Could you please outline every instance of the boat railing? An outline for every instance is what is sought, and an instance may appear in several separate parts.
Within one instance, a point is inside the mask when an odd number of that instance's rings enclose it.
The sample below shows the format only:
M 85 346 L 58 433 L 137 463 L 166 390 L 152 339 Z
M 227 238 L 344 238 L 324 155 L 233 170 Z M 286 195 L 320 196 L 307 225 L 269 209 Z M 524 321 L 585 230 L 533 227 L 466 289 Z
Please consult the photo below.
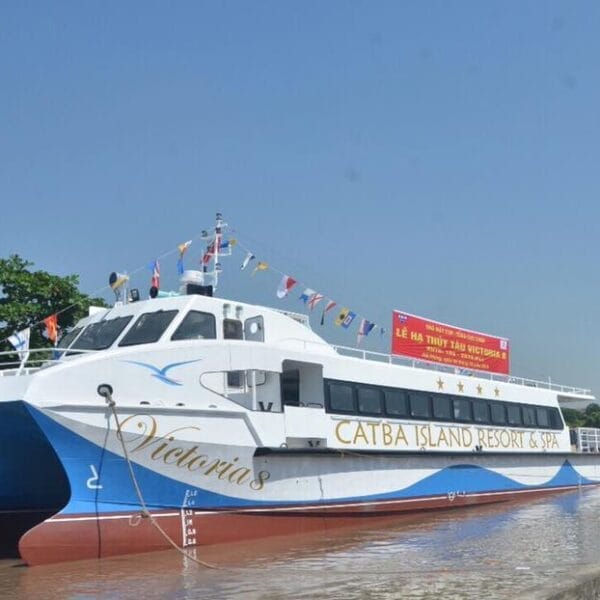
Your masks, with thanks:
M 581 427 L 575 429 L 576 433 L 576 441 L 577 451 L 581 453 L 600 453 L 600 429 L 596 428 L 587 428 Z
M 28 375 L 58 363 L 67 355 L 70 357 L 78 354 L 93 353 L 98 351 L 90 350 L 86 350 L 51 348 L 38 348 L 28 350 L 23 359 L 9 360 L 19 354 L 15 351 L 6 351 L 0 352 L 0 377 Z
M 392 354 L 388 354 L 359 348 L 336 345 L 331 345 L 325 342 L 319 342 L 312 340 L 305 340 L 298 338 L 288 338 L 280 341 L 280 343 L 291 342 L 298 345 L 306 351 L 325 348 L 332 349 L 338 354 L 350 357 L 419 369 L 455 374 L 464 377 L 474 377 L 524 386 L 549 390 L 564 394 L 592 397 L 592 393 L 590 389 L 562 385 L 552 382 L 550 378 L 545 381 L 513 376 L 461 368 L 404 357 Z
M 395 355 L 376 352 L 364 349 L 333 345 L 333 347 L 339 354 L 358 357 L 363 359 L 400 365 L 415 368 L 450 373 L 467 377 L 475 377 L 479 378 L 531 387 L 546 389 L 562 393 L 591 396 L 591 390 L 587 389 L 553 383 L 549 377 L 547 381 L 535 380 L 526 378 L 461 368 L 423 361 Z

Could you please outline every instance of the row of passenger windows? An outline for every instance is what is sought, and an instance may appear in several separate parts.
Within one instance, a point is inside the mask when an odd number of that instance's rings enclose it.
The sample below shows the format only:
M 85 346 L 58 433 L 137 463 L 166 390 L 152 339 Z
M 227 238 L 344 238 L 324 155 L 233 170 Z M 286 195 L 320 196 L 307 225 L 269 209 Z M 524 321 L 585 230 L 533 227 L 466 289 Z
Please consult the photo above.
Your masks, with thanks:
M 79 327 L 66 334 L 59 343 L 59 347 L 64 348 L 72 347 L 81 350 L 102 350 L 110 347 L 121 334 L 133 318 L 132 316 L 123 316 L 94 323 L 84 328 Z M 160 310 L 140 315 L 125 335 L 118 345 L 125 346 L 153 343 L 158 341 L 180 311 L 174 310 Z M 216 339 L 216 320 L 214 314 L 191 310 L 186 315 L 171 337 L 172 341 L 203 339 Z M 262 315 L 244 320 L 223 319 L 223 338 L 256 341 L 264 341 L 264 325 Z
M 516 427 L 555 429 L 564 429 L 558 408 L 504 402 L 410 390 L 370 386 L 348 382 L 326 380 L 325 385 L 326 408 L 329 413 L 354 414 L 369 416 L 384 416 L 401 419 L 444 421 Z

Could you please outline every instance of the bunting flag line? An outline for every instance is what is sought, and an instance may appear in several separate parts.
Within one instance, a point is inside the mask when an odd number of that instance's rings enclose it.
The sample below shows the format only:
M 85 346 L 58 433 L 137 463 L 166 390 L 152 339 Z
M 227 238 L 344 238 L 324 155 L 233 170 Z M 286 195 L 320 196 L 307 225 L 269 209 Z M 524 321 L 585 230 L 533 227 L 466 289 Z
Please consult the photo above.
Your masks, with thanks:
M 314 290 L 310 288 L 306 288 L 302 293 L 299 298 L 302 302 L 306 305 L 310 298 L 316 293 L 315 290 Z
M 322 327 L 324 324 L 325 317 L 326 313 L 335 307 L 337 303 L 333 300 L 329 300 L 326 305 L 322 313 L 320 323 Z
M 347 308 L 342 308 L 341 311 L 334 321 L 335 325 L 339 326 L 343 324 L 345 319 L 346 319 L 350 312 L 351 311 Z
M 312 311 L 315 307 L 324 297 L 323 295 L 316 292 L 309 298 L 308 303 L 308 308 Z
M 356 317 L 356 313 L 349 311 L 343 320 L 344 321 L 340 324 L 344 329 L 348 329 Z
M 268 270 L 269 266 L 266 262 L 259 261 L 253 271 L 252 275 L 259 271 L 264 271 Z
M 357 338 L 357 345 L 359 345 L 363 338 L 369 335 L 369 334 L 375 326 L 375 323 L 371 323 L 366 319 L 362 318 L 360 323 Z
M 384 334 L 387 333 L 387 329 L 383 327 L 380 327 L 380 336 L 382 336 L 382 338 Z
M 152 287 L 160 288 L 160 268 L 159 261 L 156 259 L 149 264 L 149 269 L 152 273 L 151 282 Z
M 54 314 L 42 320 L 45 325 L 46 329 L 46 335 L 49 340 L 55 345 L 56 345 L 58 335 L 57 314 Z
M 183 275 L 184 269 L 183 258 L 186 252 L 191 245 L 193 240 L 190 240 L 178 245 L 179 257 L 177 261 L 177 270 L 179 275 Z
M 276 293 L 278 298 L 282 299 L 287 296 L 290 291 L 296 284 L 296 280 L 291 277 L 287 275 L 283 275 L 282 279 L 279 285 Z
M 12 335 L 8 338 L 9 343 L 13 346 L 18 353 L 21 360 L 27 353 L 29 349 L 30 337 L 30 329 L 29 327 L 25 329 L 17 332 Z
M 252 252 L 248 251 L 240 267 L 240 270 L 244 270 L 252 260 L 256 259 L 255 258 L 254 254 Z

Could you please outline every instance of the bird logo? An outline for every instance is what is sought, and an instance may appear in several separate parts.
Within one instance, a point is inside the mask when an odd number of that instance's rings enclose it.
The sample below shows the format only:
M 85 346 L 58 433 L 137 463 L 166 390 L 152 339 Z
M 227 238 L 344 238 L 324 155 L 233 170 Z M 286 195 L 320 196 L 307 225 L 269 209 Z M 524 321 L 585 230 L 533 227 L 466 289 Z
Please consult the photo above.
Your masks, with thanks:
M 165 366 L 161 369 L 151 364 L 137 361 L 127 360 L 120 361 L 144 367 L 152 371 L 151 376 L 166 384 L 176 386 L 181 386 L 182 383 L 167 376 L 167 372 L 176 367 L 201 361 L 202 359 L 171 363 Z

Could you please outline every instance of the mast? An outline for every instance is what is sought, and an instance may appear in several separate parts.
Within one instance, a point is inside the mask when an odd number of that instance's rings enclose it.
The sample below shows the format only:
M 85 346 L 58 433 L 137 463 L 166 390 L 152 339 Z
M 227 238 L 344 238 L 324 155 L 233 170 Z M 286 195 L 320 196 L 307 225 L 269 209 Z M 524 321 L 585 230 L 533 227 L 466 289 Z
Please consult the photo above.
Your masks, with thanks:
M 213 256 L 214 260 L 214 285 L 213 289 L 216 291 L 218 284 L 218 277 L 220 270 L 220 265 L 218 261 L 220 244 L 221 244 L 223 223 L 222 214 L 217 211 L 216 216 L 215 232 L 214 243 L 214 252 Z

